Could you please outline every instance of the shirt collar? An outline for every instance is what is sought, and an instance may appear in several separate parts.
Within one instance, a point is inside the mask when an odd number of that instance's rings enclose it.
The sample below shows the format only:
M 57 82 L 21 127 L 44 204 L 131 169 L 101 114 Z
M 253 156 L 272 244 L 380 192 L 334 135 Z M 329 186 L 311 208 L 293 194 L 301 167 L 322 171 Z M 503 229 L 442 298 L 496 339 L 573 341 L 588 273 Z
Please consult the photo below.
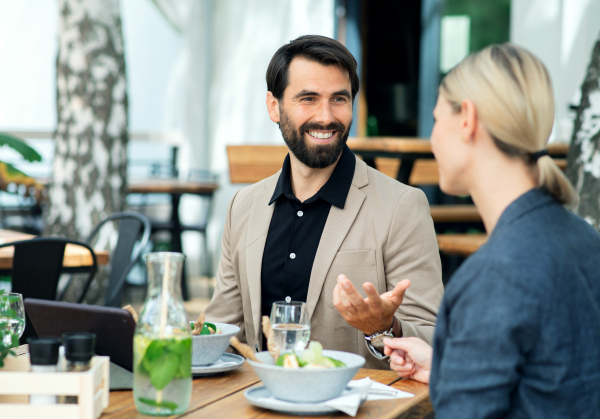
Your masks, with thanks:
M 545 189 L 539 188 L 534 188 L 521 195 L 506 208 L 500 217 L 492 233 L 492 237 L 497 232 L 501 230 L 523 216 L 539 207 L 555 201 L 554 197 Z
M 312 197 L 305 202 L 312 202 L 319 198 L 343 210 L 347 198 L 354 174 L 356 163 L 356 158 L 352 151 L 345 145 L 341 156 L 332 174 L 326 184 Z M 294 196 L 291 186 L 291 180 L 290 173 L 291 167 L 289 153 L 285 158 L 279 178 L 273 194 L 269 204 L 270 205 L 282 196 Z

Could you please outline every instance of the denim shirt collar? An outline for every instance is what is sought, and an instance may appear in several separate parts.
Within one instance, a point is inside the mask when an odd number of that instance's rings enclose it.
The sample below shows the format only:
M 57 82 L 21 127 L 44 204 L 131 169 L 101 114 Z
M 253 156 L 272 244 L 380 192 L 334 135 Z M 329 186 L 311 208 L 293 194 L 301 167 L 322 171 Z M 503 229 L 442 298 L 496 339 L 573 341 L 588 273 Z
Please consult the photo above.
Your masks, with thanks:
M 555 201 L 555 198 L 545 189 L 539 188 L 535 188 L 526 192 L 511 203 L 504 211 L 500 217 L 490 237 L 497 235 L 500 231 L 528 213 L 539 207 Z

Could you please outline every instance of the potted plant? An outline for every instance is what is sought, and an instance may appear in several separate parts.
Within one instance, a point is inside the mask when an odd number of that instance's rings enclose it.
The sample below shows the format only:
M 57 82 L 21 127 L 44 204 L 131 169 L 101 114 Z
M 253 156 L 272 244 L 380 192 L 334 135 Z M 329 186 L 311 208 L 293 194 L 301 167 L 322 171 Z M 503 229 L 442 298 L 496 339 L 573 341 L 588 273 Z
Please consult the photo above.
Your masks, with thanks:
M 34 187 L 37 195 L 43 190 L 43 186 L 33 178 L 22 172 L 9 163 L 4 161 L 0 160 L 0 191 L 8 191 L 8 185 L 12 183 L 19 185 L 25 185 L 27 188 L 26 196 L 30 194 L 30 187 Z M 23 139 L 4 133 L 0 133 L 0 147 L 7 146 L 15 150 L 26 160 L 30 162 L 39 162 L 43 159 L 40 154 L 26 143 Z

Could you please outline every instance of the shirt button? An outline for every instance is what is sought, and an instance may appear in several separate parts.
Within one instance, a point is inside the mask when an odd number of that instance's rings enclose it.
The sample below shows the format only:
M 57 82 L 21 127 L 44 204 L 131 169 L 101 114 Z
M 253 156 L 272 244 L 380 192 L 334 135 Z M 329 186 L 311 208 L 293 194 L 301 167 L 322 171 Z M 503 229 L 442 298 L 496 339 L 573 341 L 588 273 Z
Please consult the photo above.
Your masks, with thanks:
M 291 301 L 291 297 L 289 296 L 288 296 L 285 298 L 285 302 L 288 303 L 292 302 Z
M 295 259 L 296 258 L 296 254 L 295 253 L 291 253 L 290 256 L 291 259 Z
M 298 217 L 302 217 L 303 215 L 303 211 L 298 211 L 297 213 Z

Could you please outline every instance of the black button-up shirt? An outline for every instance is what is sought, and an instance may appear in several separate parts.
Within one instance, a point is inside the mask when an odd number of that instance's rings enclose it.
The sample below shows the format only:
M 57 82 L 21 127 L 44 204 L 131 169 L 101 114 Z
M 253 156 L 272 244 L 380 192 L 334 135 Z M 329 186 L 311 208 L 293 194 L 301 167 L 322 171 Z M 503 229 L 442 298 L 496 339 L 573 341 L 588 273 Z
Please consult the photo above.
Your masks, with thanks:
M 277 301 L 285 301 L 288 296 L 291 301 L 306 301 L 312 267 L 322 233 L 332 204 L 343 210 L 355 171 L 356 157 L 346 145 L 331 176 L 324 186 L 313 196 L 302 203 L 295 197 L 292 190 L 290 172 L 291 168 L 289 154 L 285 159 L 279 179 L 269 205 L 276 204 L 270 225 L 262 259 L 261 282 L 262 315 L 270 316 L 272 304 Z

